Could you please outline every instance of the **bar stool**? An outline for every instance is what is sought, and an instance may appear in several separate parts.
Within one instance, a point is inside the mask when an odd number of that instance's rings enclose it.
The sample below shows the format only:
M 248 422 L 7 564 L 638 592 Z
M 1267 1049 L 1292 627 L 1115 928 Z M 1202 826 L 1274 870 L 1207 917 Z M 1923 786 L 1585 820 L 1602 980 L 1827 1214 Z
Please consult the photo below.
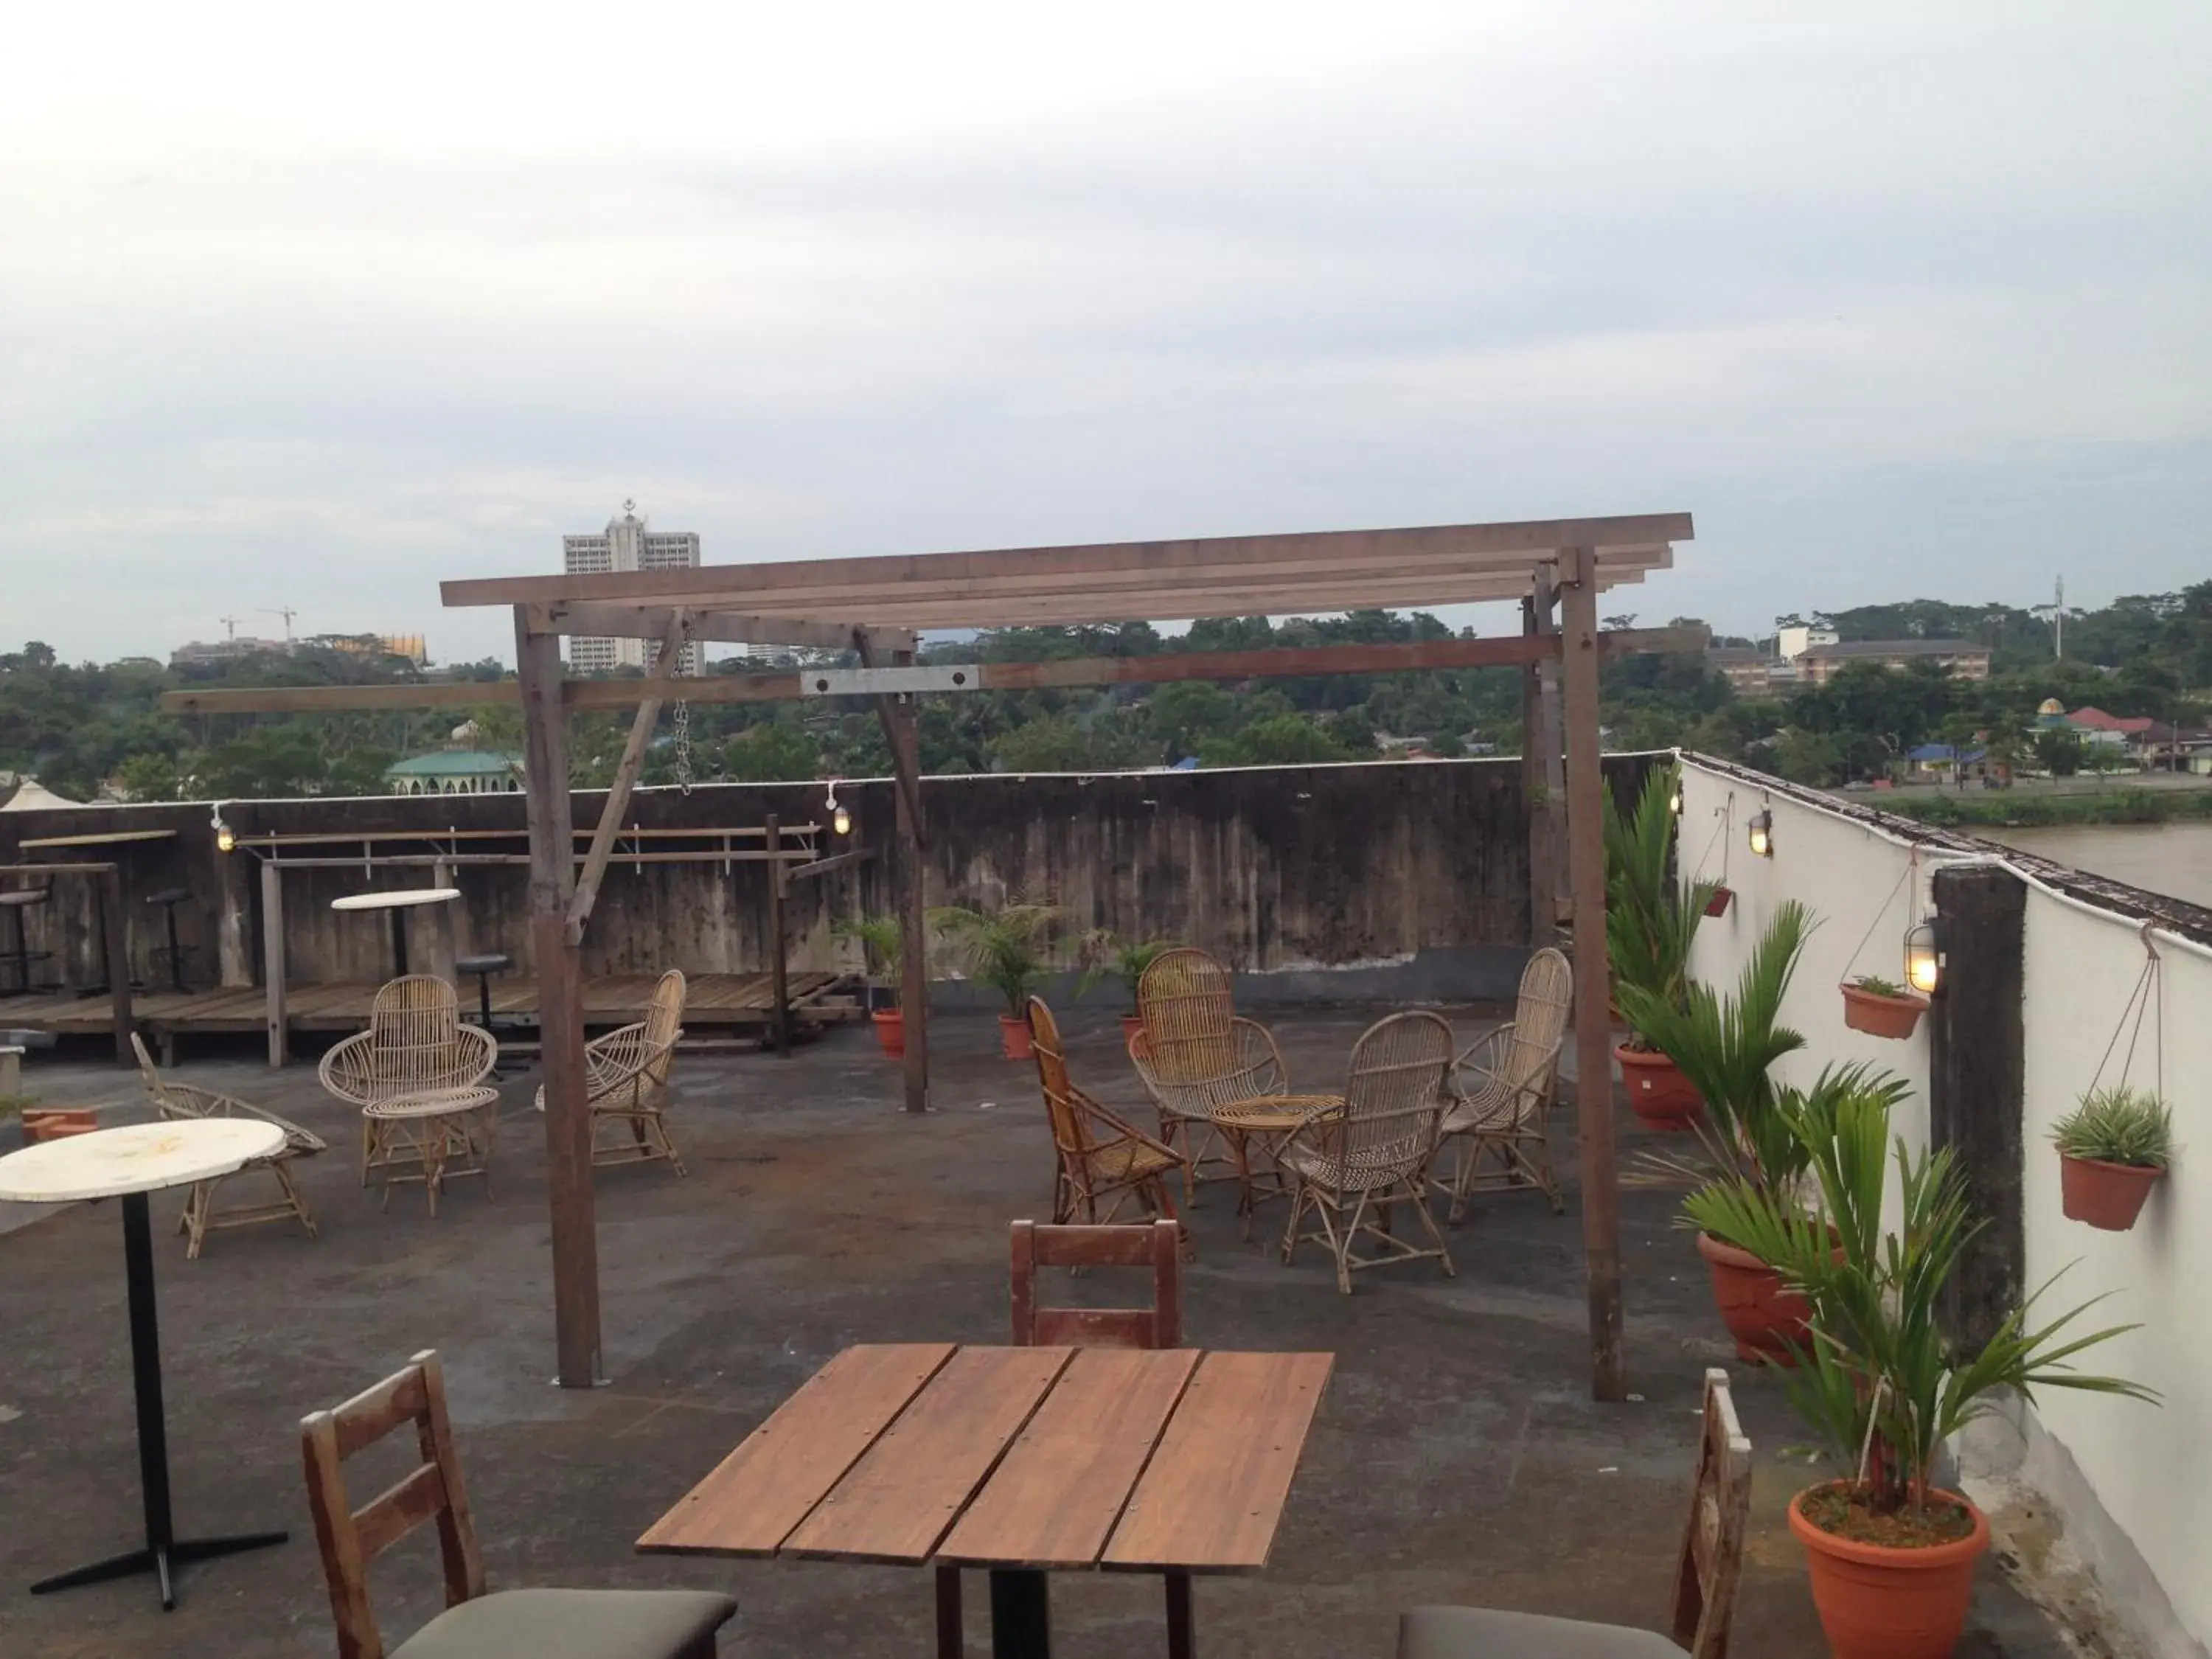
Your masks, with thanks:
M 492 1012 L 488 979 L 491 974 L 507 970 L 513 964 L 507 954 L 493 952 L 459 957 L 453 964 L 457 974 L 474 975 L 479 981 L 480 1024 L 488 1034 L 492 1031 Z M 498 1078 L 504 1076 L 495 1061 L 490 1077 Z
M 164 907 L 167 939 L 167 947 L 157 947 L 150 953 L 157 963 L 166 957 L 168 963 L 173 991 L 181 995 L 187 991 L 183 972 L 184 958 L 194 953 L 194 947 L 179 945 L 175 911 L 176 904 L 191 896 L 189 888 L 177 887 L 147 895 L 145 903 Z
M 15 969 L 16 994 L 26 994 L 51 987 L 33 986 L 31 976 L 31 963 L 50 959 L 52 953 L 47 951 L 32 951 L 28 948 L 25 915 L 27 908 L 48 902 L 51 889 L 43 886 L 0 890 L 0 908 L 7 910 L 13 925 L 13 945 L 6 956 L 1 959 Z

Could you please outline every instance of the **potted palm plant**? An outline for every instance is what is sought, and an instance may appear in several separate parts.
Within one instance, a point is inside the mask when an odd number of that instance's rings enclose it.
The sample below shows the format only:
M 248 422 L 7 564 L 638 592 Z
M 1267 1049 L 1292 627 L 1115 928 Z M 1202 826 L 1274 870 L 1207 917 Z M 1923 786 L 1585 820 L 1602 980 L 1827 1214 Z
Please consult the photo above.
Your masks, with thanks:
M 903 931 L 900 918 L 893 915 L 866 915 L 836 928 L 837 936 L 857 940 L 861 945 L 867 974 L 872 981 L 879 981 L 890 994 L 890 1007 L 873 1007 L 874 995 L 871 988 L 871 1019 L 884 1055 L 896 1060 L 904 1056 L 903 1012 L 901 998 L 903 963 Z
M 1702 1157 L 1650 1156 L 1640 1162 L 1662 1178 L 1681 1180 L 1703 1192 L 1718 1182 L 1747 1182 L 1762 1194 L 1784 1191 L 1804 1169 L 1804 1154 L 1781 1113 L 1771 1068 L 1783 1056 L 1805 1047 L 1802 1034 L 1779 1023 L 1780 1008 L 1813 922 L 1805 908 L 1792 901 L 1779 907 L 1745 964 L 1733 994 L 1693 981 L 1680 1007 L 1640 987 L 1623 986 L 1620 993 L 1626 1014 L 1680 1069 L 1707 1108 L 1704 1120 L 1693 1125 Z M 1684 1213 L 1698 1228 L 1698 1249 L 1707 1265 L 1717 1304 L 1742 1358 L 1750 1363 L 1787 1363 L 1808 1311 L 1802 1299 L 1790 1295 L 1771 1264 L 1703 1224 L 1693 1196 Z M 1902 1089 L 1862 1067 L 1824 1072 L 1811 1093 L 1823 1103 L 1849 1088 Z
M 1963 1176 L 1947 1147 L 1911 1158 L 1900 1137 L 1893 1146 L 1902 1210 L 1897 1231 L 1881 1226 L 1890 1123 L 1887 1103 L 1863 1094 L 1839 1097 L 1828 1113 L 1784 1112 L 1805 1146 L 1815 1202 L 1808 1212 L 1785 1196 L 1739 1182 L 1714 1189 L 1705 1204 L 1707 1223 L 1780 1267 L 1813 1310 L 1804 1361 L 1784 1378 L 1790 1401 L 1847 1474 L 1798 1492 L 1789 1507 L 1790 1527 L 1806 1551 L 1815 1606 L 1836 1659 L 1948 1659 L 1965 1625 L 1976 1561 L 1990 1540 L 1987 1520 L 1969 1499 L 1936 1485 L 1936 1457 L 1945 1441 L 2014 1393 L 2032 1399 L 2037 1388 L 2066 1387 L 2156 1401 L 2151 1391 L 2126 1380 L 2075 1371 L 2072 1357 L 2132 1327 L 2072 1333 L 2080 1307 L 2038 1327 L 2028 1322 L 2040 1291 L 2007 1316 L 1994 1336 L 1971 1355 L 1956 1352 L 1940 1331 L 1936 1310 L 1966 1246 L 1984 1223 L 1972 1216 Z
M 2171 1109 L 2154 1094 L 2120 1086 L 2092 1090 L 2081 1097 L 2078 1108 L 2055 1124 L 2051 1136 L 2060 1154 L 2063 1214 L 2104 1231 L 2130 1231 L 2153 1188 L 2172 1163 Z
M 1689 955 L 1697 929 L 1717 887 L 1713 883 L 1678 884 L 1673 858 L 1677 819 L 1673 810 L 1678 769 L 1671 765 L 1649 773 L 1632 814 L 1624 816 L 1608 794 L 1604 805 L 1607 859 L 1607 945 L 1614 980 L 1614 998 L 1632 1029 L 1630 1040 L 1614 1049 L 1631 1107 L 1644 1122 L 1656 1128 L 1685 1129 L 1698 1112 L 1698 1092 L 1632 1008 L 1628 994 L 1635 990 L 1645 1005 L 1680 1010 L 1686 1004 Z
M 1098 945 L 1103 956 L 1097 969 L 1120 981 L 1126 989 L 1126 1011 L 1121 1017 L 1125 1043 L 1142 1026 L 1138 1010 L 1138 987 L 1144 973 L 1159 956 L 1177 946 L 1177 941 L 1164 939 L 1128 941 L 1109 933 L 1099 936 Z
M 1006 999 L 1006 1011 L 1000 1015 L 1004 1052 L 1010 1060 L 1032 1058 L 1030 1028 L 1024 1012 L 1028 998 L 1043 980 L 1065 917 L 1059 906 L 1048 902 L 1018 902 L 988 913 L 959 907 L 943 907 L 930 913 L 933 927 L 956 954 L 966 975 L 998 991 Z
M 1861 975 L 1841 985 L 1846 1027 L 1882 1038 L 1902 1039 L 1911 1036 L 1929 1005 L 1928 1000 L 1911 992 L 1904 986 L 1878 975 Z

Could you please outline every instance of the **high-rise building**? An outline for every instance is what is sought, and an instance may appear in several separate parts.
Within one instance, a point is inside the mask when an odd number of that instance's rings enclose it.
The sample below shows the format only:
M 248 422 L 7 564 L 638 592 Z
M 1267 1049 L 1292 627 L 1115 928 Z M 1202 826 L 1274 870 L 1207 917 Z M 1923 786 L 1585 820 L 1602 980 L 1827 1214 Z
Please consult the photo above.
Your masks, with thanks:
M 701 562 L 701 539 L 696 532 L 656 532 L 637 514 L 635 501 L 625 501 L 622 515 L 611 520 L 602 533 L 563 536 L 565 572 L 574 574 L 698 567 Z M 609 672 L 623 666 L 649 667 L 658 648 L 653 641 L 574 636 L 568 641 L 568 665 L 578 672 Z M 691 674 L 698 672 L 698 648 L 695 642 L 683 647 L 678 672 Z

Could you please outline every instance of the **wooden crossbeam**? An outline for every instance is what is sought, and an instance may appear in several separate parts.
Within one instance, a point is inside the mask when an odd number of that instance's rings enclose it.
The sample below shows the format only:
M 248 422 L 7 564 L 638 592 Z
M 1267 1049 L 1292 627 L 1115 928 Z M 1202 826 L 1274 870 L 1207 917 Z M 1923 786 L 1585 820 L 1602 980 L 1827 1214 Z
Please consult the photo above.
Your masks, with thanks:
M 703 605 L 713 596 L 779 596 L 810 589 L 836 594 L 870 586 L 897 587 L 936 580 L 972 584 L 963 598 L 985 598 L 997 584 L 1054 574 L 1080 576 L 1143 571 L 1183 581 L 1243 565 L 1255 574 L 1304 559 L 1340 569 L 1434 555 L 1528 571 L 1564 547 L 1595 548 L 1601 561 L 1616 549 L 1644 548 L 1694 538 L 1691 515 L 1679 513 L 1573 520 L 1147 541 L 697 568 L 645 572 L 447 580 L 441 587 L 447 606 L 544 604 L 563 600 L 635 600 Z M 731 608 L 741 608 L 750 600 L 732 599 Z M 762 602 L 762 612 L 781 608 Z
M 1419 641 L 1175 653 L 981 665 L 978 690 L 1030 690 L 1048 686 L 1155 684 L 1195 678 L 1224 680 L 1517 665 L 1559 653 L 1556 636 L 1504 635 Z M 431 696 L 450 687 L 250 687 L 163 695 L 164 712 L 214 714 L 334 712 L 441 704 L 448 700 Z M 683 696 L 695 704 L 738 704 L 799 699 L 802 677 L 793 672 L 687 678 Z M 1647 653 L 1686 653 L 1705 650 L 1709 635 L 1700 628 L 1615 630 L 1600 636 L 1601 649 L 1608 656 Z M 634 678 L 568 682 L 563 689 L 563 705 L 571 711 L 632 707 L 648 695 L 649 683 Z M 516 682 L 471 685 L 471 702 L 515 702 Z M 414 701 L 384 694 L 414 693 Z
M 646 684 L 647 695 L 639 703 L 630 732 L 611 780 L 584 864 L 569 899 L 567 924 L 572 943 L 580 943 L 583 929 L 589 917 L 664 700 L 678 678 L 688 619 L 682 609 L 672 610 L 659 638 L 653 675 Z

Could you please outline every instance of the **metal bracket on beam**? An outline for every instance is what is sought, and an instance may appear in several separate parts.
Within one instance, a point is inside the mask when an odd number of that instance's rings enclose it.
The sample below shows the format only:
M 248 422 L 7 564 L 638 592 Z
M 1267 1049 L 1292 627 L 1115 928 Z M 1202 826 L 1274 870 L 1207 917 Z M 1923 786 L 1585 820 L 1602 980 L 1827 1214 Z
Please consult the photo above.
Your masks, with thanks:
M 798 676 L 802 696 L 838 696 L 860 695 L 902 695 L 929 691 L 969 691 L 981 688 L 981 667 L 972 664 L 803 670 Z

